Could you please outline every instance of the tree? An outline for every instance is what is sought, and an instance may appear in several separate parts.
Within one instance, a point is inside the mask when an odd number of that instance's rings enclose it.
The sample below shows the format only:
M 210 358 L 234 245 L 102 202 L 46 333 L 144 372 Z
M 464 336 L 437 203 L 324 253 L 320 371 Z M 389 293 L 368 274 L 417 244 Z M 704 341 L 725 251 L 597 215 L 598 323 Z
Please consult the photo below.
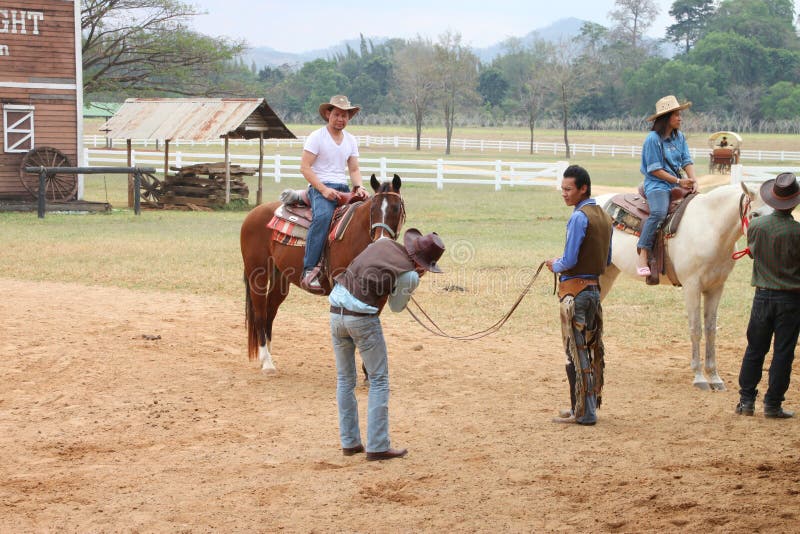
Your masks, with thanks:
M 616 24 L 613 30 L 619 39 L 627 43 L 634 49 L 638 49 L 645 31 L 652 25 L 654 19 L 659 13 L 659 9 L 653 0 L 615 0 L 616 9 L 609 12 L 609 18 L 615 22 Z
M 545 66 L 547 59 L 551 54 L 549 45 L 543 41 L 536 41 L 529 47 L 525 47 L 519 39 L 509 39 L 504 44 L 506 53 L 495 61 L 496 66 L 503 74 L 509 85 L 506 106 L 516 114 L 522 115 L 529 129 L 529 151 L 533 154 L 534 135 L 535 125 L 541 111 L 546 93 L 548 81 L 545 76 Z
M 651 114 L 656 101 L 667 94 L 675 94 L 681 101 L 689 100 L 694 103 L 693 109 L 705 111 L 710 111 L 719 105 L 721 95 L 717 89 L 715 70 L 712 66 L 691 64 L 679 59 L 670 61 L 663 58 L 651 58 L 644 62 L 638 69 L 627 72 L 624 78 L 628 98 L 631 103 L 630 112 L 643 117 Z
M 677 22 L 667 28 L 666 35 L 673 42 L 684 47 L 684 52 L 688 53 L 693 45 L 702 35 L 715 11 L 714 0 L 675 0 L 668 12 Z
M 468 105 L 477 101 L 479 97 L 475 90 L 478 73 L 478 58 L 469 48 L 462 45 L 460 34 L 454 34 L 448 31 L 440 36 L 439 42 L 434 47 L 437 66 L 437 80 L 436 94 L 442 110 L 446 135 L 446 154 L 450 155 L 452 135 L 454 129 L 456 113 L 460 105 Z
M 696 65 L 714 65 L 717 73 L 718 86 L 723 87 L 729 84 L 746 85 L 761 85 L 774 83 L 771 76 L 768 50 L 752 37 L 734 33 L 712 32 L 707 35 L 698 42 L 687 57 L 687 60 Z
M 435 53 L 433 45 L 430 41 L 419 36 L 414 40 L 409 42 L 395 54 L 396 63 L 395 72 L 395 90 L 400 100 L 406 102 L 411 109 L 416 129 L 416 150 L 420 150 L 421 135 L 424 118 L 432 102 L 435 91 L 435 83 L 434 79 L 435 67 L 434 61 Z
M 724 0 L 720 5 L 715 16 L 709 23 L 709 31 L 738 34 L 754 40 L 762 46 L 769 48 L 784 48 L 792 50 L 800 50 L 800 42 L 794 26 L 794 6 L 792 0 Z
M 778 119 L 795 118 L 800 116 L 800 85 L 785 81 L 781 81 L 770 87 L 762 98 L 761 103 L 762 111 L 764 118 L 773 120 Z
M 498 69 L 494 67 L 490 67 L 482 69 L 478 78 L 478 92 L 484 100 L 482 101 L 492 106 L 499 106 L 502 102 L 508 89 L 509 85 L 503 76 L 502 72 Z
M 186 95 L 199 94 L 225 94 L 227 86 L 209 82 L 217 74 L 230 67 L 232 61 L 244 48 L 243 43 L 205 36 L 189 30 L 183 23 L 199 13 L 194 7 L 178 0 L 82 0 L 81 22 L 84 89 L 85 93 L 125 93 L 135 89 L 137 95 L 155 91 Z
M 561 118 L 562 122 L 566 158 L 572 156 L 568 137 L 568 123 L 572 106 L 587 93 L 593 90 L 596 83 L 596 77 L 586 75 L 585 64 L 579 61 L 579 52 L 578 44 L 574 41 L 562 39 L 553 49 L 553 55 L 546 68 L 545 76 L 548 81 L 548 87 L 554 99 L 554 104 Z

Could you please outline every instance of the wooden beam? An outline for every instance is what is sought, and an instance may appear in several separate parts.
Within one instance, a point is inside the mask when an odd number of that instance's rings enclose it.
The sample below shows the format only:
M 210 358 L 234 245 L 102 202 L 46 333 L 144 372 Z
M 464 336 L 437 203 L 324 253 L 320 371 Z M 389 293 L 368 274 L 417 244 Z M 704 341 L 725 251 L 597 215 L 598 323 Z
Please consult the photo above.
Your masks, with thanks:
M 263 140 L 264 139 L 263 132 L 259 132 L 259 152 L 258 175 L 258 185 L 257 194 L 256 205 L 260 205 L 262 202 L 262 188 L 263 176 L 262 172 L 263 164 L 264 153 Z
M 169 139 L 165 139 L 164 142 L 164 179 L 166 180 L 169 170 Z
M 229 138 L 227 134 L 224 138 L 225 162 L 225 205 L 229 204 L 230 200 L 230 165 L 229 142 Z
M 132 208 L 134 204 L 134 194 L 133 187 L 134 185 L 133 174 L 128 174 L 128 207 Z M 127 166 L 132 168 L 132 140 L 128 138 L 126 142 L 127 148 Z

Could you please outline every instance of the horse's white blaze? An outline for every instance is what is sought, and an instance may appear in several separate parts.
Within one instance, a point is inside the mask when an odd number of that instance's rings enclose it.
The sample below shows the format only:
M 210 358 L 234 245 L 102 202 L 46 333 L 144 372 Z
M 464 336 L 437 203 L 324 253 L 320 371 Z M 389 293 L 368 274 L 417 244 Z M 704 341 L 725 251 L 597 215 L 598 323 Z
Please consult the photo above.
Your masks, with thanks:
M 259 346 L 258 353 L 258 358 L 261 363 L 261 371 L 265 373 L 272 373 L 277 371 L 273 362 L 269 347 L 271 343 L 268 342 L 267 345 Z
M 730 259 L 737 240 L 742 235 L 739 205 L 742 190 L 739 185 L 727 185 L 697 196 L 687 208 L 678 231 L 667 243 L 668 255 L 674 266 L 675 272 L 682 285 L 692 347 L 692 369 L 695 373 L 694 384 L 703 389 L 714 389 L 721 390 L 726 388 L 716 369 L 715 341 L 717 326 L 717 311 L 726 279 L 734 267 L 734 260 Z M 614 229 L 612 245 L 612 265 L 601 278 L 602 298 L 606 296 L 620 271 L 645 282 L 636 275 L 638 237 Z M 756 193 L 748 190 L 747 194 L 753 199 L 753 210 L 758 209 L 763 203 Z M 700 359 L 700 342 L 704 332 L 706 339 L 704 364 Z M 605 195 L 596 199 L 598 204 L 602 206 L 614 195 Z M 659 282 L 663 285 L 671 285 L 671 280 L 663 274 Z M 703 319 L 701 322 L 701 296 L 703 300 Z
M 381 219 L 380 223 L 386 225 L 386 214 L 389 204 L 387 199 L 383 197 L 381 205 Z M 385 227 L 381 226 L 379 229 L 378 239 L 387 238 L 392 238 L 388 234 Z

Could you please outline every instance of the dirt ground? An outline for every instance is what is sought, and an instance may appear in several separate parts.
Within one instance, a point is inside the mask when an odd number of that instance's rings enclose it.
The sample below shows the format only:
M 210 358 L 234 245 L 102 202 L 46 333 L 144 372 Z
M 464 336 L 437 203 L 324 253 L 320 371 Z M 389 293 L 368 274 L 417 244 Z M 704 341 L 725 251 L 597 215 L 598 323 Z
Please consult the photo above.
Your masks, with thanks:
M 317 333 L 294 317 L 279 318 L 273 350 L 280 373 L 266 377 L 246 359 L 243 313 L 239 303 L 222 299 L 55 283 L 0 281 L 0 532 L 239 532 L 584 531 L 797 532 L 800 528 L 800 419 L 777 421 L 756 417 L 734 416 L 737 365 L 721 370 L 730 390 L 718 393 L 700 392 L 690 386 L 689 341 L 650 348 L 632 346 L 609 337 L 605 400 L 597 427 L 555 425 L 549 420 L 568 398 L 558 332 L 506 331 L 473 343 L 459 343 L 433 338 L 403 315 L 389 314 L 384 323 L 390 354 L 392 397 L 390 410 L 393 445 L 410 448 L 407 458 L 385 462 L 366 462 L 363 455 L 342 457 L 338 444 L 334 365 L 327 332 Z M 730 362 L 739 360 L 740 345 L 720 343 L 717 350 Z M 324 325 L 327 311 L 321 298 L 317 316 L 305 318 Z M 800 402 L 796 382 L 789 391 L 788 408 Z M 363 419 L 367 388 L 358 391 Z

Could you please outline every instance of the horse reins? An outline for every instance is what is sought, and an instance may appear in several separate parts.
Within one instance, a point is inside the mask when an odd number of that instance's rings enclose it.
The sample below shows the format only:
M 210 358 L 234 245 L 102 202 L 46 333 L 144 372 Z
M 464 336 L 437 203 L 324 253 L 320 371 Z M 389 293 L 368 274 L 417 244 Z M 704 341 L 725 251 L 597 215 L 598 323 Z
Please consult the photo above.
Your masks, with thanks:
M 405 220 L 405 213 L 404 202 L 401 195 L 399 193 L 392 191 L 386 192 L 378 192 L 373 196 L 373 200 L 378 198 L 379 196 L 394 195 L 398 196 L 400 200 L 401 211 L 399 223 L 397 229 L 395 230 L 385 223 L 381 222 L 373 223 L 372 206 L 370 206 L 370 229 L 369 229 L 371 241 L 376 241 L 373 237 L 373 233 L 376 228 L 384 230 L 388 232 L 392 240 L 396 239 L 397 234 L 400 230 Z
M 744 236 L 747 236 L 749 225 L 749 220 L 748 216 L 751 208 L 751 200 L 749 195 L 742 193 L 739 203 L 739 211 L 741 223 L 741 229 Z M 749 247 L 744 247 L 746 248 L 740 251 L 735 251 L 732 255 L 732 259 L 737 260 L 747 255 L 750 256 L 751 254 Z
M 545 264 L 544 260 L 540 264 L 534 275 L 524 288 L 521 293 L 508 312 L 496 322 L 484 330 L 465 335 L 450 335 L 443 331 L 438 325 L 424 310 L 412 295 L 410 300 L 418 309 L 421 314 L 430 322 L 430 326 L 422 322 L 412 310 L 407 306 L 406 309 L 413 319 L 424 328 L 431 333 L 437 336 L 449 338 L 449 339 L 467 341 L 476 340 L 496 332 L 505 324 L 517 308 L 529 291 L 541 272 Z

